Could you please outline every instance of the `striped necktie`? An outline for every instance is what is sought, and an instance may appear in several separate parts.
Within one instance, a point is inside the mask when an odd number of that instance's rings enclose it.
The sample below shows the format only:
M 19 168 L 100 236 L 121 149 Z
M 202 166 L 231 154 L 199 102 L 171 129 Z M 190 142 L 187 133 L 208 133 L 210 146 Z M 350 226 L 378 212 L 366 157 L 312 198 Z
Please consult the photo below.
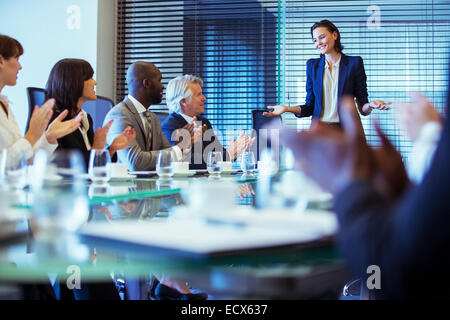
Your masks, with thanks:
M 151 118 L 151 112 L 149 111 L 144 111 L 143 114 L 147 121 L 146 120 L 145 126 L 147 143 L 149 146 L 149 147 L 151 146 L 152 138 Z

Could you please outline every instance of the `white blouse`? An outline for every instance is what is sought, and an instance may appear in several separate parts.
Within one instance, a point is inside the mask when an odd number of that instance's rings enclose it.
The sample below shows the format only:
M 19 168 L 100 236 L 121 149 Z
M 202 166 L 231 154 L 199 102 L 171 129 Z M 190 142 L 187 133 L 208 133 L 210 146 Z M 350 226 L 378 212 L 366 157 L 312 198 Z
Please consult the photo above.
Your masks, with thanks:
M 88 118 L 87 113 L 83 110 L 80 111 L 83 113 L 82 124 L 78 129 L 82 135 L 84 142 L 88 151 L 90 151 L 92 147 L 88 137 L 87 134 L 88 131 L 90 127 Z
M 43 149 L 50 153 L 54 152 L 58 145 L 59 144 L 50 144 L 47 140 L 44 133 L 34 146 L 33 146 L 25 139 L 19 127 L 15 117 L 9 106 L 9 102 L 6 96 L 0 94 L 0 100 L 7 109 L 8 111 L 8 117 L 2 107 L 0 107 L 0 150 L 7 148 L 8 156 L 12 156 L 16 157 L 23 152 L 27 160 L 32 158 L 36 149 Z
M 320 120 L 326 122 L 332 122 L 334 123 L 339 122 L 338 107 L 338 92 L 339 72 L 339 68 L 341 56 L 338 61 L 330 67 L 326 61 L 325 61 L 323 81 L 323 95 L 322 100 L 323 112 L 322 116 Z

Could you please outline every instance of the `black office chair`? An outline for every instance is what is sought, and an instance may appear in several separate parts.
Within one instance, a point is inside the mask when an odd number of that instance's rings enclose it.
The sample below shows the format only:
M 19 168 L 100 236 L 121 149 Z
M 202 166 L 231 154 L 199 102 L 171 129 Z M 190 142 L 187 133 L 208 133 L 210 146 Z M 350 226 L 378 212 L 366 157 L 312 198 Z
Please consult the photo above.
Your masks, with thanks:
M 161 111 L 158 111 L 154 112 L 158 117 L 161 123 L 163 123 L 165 119 L 170 115 L 168 114 L 170 113 Z
M 262 151 L 259 144 L 260 142 L 259 135 L 260 137 L 260 129 L 262 129 L 266 126 L 271 122 L 273 121 L 277 121 L 282 122 L 282 120 L 281 116 L 271 117 L 264 116 L 263 113 L 270 110 L 253 110 L 252 112 L 253 128 L 254 130 L 252 134 L 252 137 L 256 136 L 256 149 L 257 161 L 261 160 L 260 159 L 260 154 Z M 267 147 L 270 148 L 270 141 L 267 142 Z
M 43 88 L 31 87 L 27 87 L 26 90 L 27 90 L 28 106 L 28 116 L 26 128 L 25 132 L 27 132 L 29 128 L 29 124 L 33 110 L 35 105 L 41 106 L 44 103 L 45 99 L 45 91 Z
M 103 122 L 105 118 L 107 113 L 111 110 L 115 103 L 110 99 L 106 97 L 101 96 L 97 96 L 97 100 L 87 101 L 82 106 L 83 110 L 91 116 L 93 120 L 94 128 L 94 132 L 99 128 L 103 127 Z

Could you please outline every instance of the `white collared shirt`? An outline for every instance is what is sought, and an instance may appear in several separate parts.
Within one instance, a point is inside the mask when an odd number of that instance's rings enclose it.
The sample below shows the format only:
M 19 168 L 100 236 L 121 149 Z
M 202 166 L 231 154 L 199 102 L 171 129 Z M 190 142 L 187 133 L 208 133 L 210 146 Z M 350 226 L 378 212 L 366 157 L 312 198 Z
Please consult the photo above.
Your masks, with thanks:
M 129 94 L 128 93 L 128 97 L 135 107 L 140 116 L 142 123 L 144 126 L 145 129 L 146 127 L 147 120 L 144 114 L 145 110 L 146 112 L 147 110 L 139 101 Z
M 87 150 L 91 150 L 92 147 L 87 134 L 88 131 L 90 126 L 87 114 L 84 110 L 81 110 L 82 114 L 83 112 L 82 127 L 81 125 L 78 129 L 82 135 L 84 142 L 86 146 Z
M 144 114 L 144 112 L 148 110 L 136 99 L 132 96 L 133 95 L 128 94 L 128 99 L 132 102 L 139 114 L 142 122 L 144 126 L 145 129 L 146 127 L 147 119 Z M 184 154 L 182 153 L 181 149 L 177 146 L 173 146 L 172 148 L 174 151 L 178 162 L 179 161 L 180 161 L 187 157 L 187 154 L 189 154 L 190 150 L 186 150 Z
M 59 144 L 49 144 L 44 133 L 39 140 L 32 146 L 24 137 L 19 127 L 15 117 L 9 106 L 9 102 L 6 96 L 0 94 L 0 99 L 3 104 L 8 110 L 8 117 L 1 106 L 0 108 L 0 151 L 6 147 L 9 156 L 17 156 L 22 153 L 25 155 L 26 159 L 31 159 L 37 149 L 44 149 L 48 154 L 52 154 Z
M 325 63 L 323 81 L 322 115 L 320 120 L 326 122 L 339 122 L 338 107 L 338 92 L 339 70 L 340 61 L 342 56 L 341 56 L 338 61 L 331 66 L 331 73 L 330 68 L 325 58 Z
M 191 117 L 187 115 L 185 115 L 181 110 L 179 114 L 188 122 L 186 123 L 191 123 L 193 121 L 193 117 Z

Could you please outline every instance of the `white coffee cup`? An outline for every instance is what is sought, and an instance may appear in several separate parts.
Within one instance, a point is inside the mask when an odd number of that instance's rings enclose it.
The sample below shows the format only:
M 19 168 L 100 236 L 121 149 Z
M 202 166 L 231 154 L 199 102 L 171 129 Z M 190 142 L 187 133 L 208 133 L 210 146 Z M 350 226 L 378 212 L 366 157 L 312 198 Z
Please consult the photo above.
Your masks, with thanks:
M 271 162 L 265 161 L 258 161 L 257 164 L 258 171 L 259 173 L 264 175 L 265 174 L 272 175 L 277 173 L 278 171 L 277 163 L 270 161 Z
M 123 163 L 110 163 L 109 165 L 110 173 L 111 177 L 124 177 L 128 176 L 128 171 L 127 164 Z
M 189 163 L 187 162 L 173 162 L 172 165 L 173 165 L 173 169 L 175 173 L 188 173 L 189 171 Z
M 233 211 L 236 207 L 236 203 L 235 186 L 232 182 L 211 180 L 194 180 L 189 186 L 189 188 L 183 188 L 181 194 L 182 197 L 192 213 L 204 216 L 226 215 Z
M 232 169 L 232 162 L 228 161 L 223 161 L 218 163 L 221 168 L 222 168 L 222 172 L 230 172 Z

